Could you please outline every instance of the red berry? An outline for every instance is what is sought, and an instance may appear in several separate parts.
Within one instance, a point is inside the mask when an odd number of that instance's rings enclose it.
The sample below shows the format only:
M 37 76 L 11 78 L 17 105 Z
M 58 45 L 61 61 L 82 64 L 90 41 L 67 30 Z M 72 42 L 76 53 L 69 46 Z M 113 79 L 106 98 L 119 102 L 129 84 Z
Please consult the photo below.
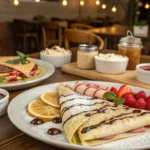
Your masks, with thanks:
M 118 92 L 117 98 L 118 97 L 119 98 L 121 98 L 123 94 L 131 92 L 129 93 L 132 93 L 132 90 L 128 87 L 130 86 L 124 85 L 122 86 L 121 86 Z
M 141 92 L 138 92 L 135 96 L 136 99 L 140 99 L 141 98 L 146 99 L 146 97 L 147 97 L 145 92 L 143 91 L 139 91 Z
M 126 105 L 130 107 L 135 107 L 136 101 L 136 100 L 133 95 L 132 93 L 126 93 L 121 97 L 125 99 L 124 105 Z
M 146 105 L 146 103 L 144 99 L 142 98 L 141 98 L 137 100 L 136 103 L 135 107 L 139 109 L 145 109 Z
M 150 103 L 150 96 L 149 96 L 145 99 L 146 103 Z
M 146 109 L 150 111 L 150 102 L 148 102 L 146 106 Z
M 114 87 L 111 87 L 110 91 L 111 91 L 117 94 L 118 93 L 118 89 Z

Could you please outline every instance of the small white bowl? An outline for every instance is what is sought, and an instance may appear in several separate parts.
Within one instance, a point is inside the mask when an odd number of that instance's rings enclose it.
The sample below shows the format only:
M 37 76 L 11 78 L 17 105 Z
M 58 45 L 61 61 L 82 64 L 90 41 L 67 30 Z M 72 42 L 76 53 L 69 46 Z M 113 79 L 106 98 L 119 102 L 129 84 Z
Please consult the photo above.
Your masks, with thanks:
M 0 94 L 6 95 L 5 96 L 5 97 L 1 99 L 0 100 L 0 116 L 4 116 L 2 115 L 6 114 L 7 110 L 7 108 L 9 101 L 9 94 L 6 90 L 2 89 L 0 89 Z
M 59 68 L 66 64 L 70 63 L 71 61 L 72 52 L 70 50 L 70 53 L 66 55 L 56 56 L 48 55 L 41 53 L 40 52 L 40 56 L 41 60 L 47 61 L 48 62 L 52 64 L 54 64 L 52 65 L 56 68 Z
M 103 60 L 99 59 L 98 56 L 95 56 L 95 59 L 96 71 L 107 74 L 119 74 L 125 72 L 128 64 L 128 60 L 129 60 L 127 56 L 126 59 L 120 60 L 119 61 Z
M 150 71 L 147 71 L 141 68 L 142 67 L 146 66 L 150 66 L 150 63 L 143 63 L 145 64 L 140 64 L 136 66 L 136 74 L 137 80 L 138 80 L 143 83 L 148 84 L 150 84 Z

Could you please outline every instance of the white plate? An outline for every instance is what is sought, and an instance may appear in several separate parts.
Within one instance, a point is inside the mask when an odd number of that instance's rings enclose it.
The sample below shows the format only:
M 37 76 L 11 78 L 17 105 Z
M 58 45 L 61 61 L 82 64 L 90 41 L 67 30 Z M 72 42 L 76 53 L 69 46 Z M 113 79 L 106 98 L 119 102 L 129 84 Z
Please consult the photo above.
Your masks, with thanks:
M 26 88 L 37 85 L 38 84 L 48 78 L 54 73 L 55 69 L 52 64 L 49 63 L 41 60 L 35 59 L 31 59 L 35 61 L 35 63 L 43 68 L 44 68 L 44 74 L 40 77 L 39 78 L 28 81 L 15 83 L 4 84 L 0 84 L 0 88 L 2 88 L 8 90 L 16 90 Z
M 51 84 L 34 88 L 27 91 L 19 95 L 11 101 L 11 102 L 8 108 L 8 115 L 12 123 L 18 128 L 22 131 L 34 138 L 43 142 L 62 148 L 68 149 L 85 150 L 90 150 L 111 149 L 143 149 L 150 148 L 150 142 L 149 144 L 150 138 L 150 133 L 148 133 L 128 138 L 121 140 L 116 141 L 106 144 L 95 147 L 88 147 L 72 144 L 68 142 L 67 142 L 65 134 L 55 136 L 51 136 L 46 133 L 47 131 L 50 127 L 54 127 L 61 128 L 61 125 L 54 124 L 50 122 L 37 126 L 30 124 L 30 120 L 32 120 L 32 117 L 31 117 L 27 114 L 25 110 L 28 104 L 32 101 L 38 98 L 42 93 L 50 91 L 57 91 L 58 86 L 59 82 L 55 84 Z M 122 84 L 108 82 L 90 81 L 88 82 L 94 82 L 111 87 L 111 86 L 115 86 L 119 88 Z M 144 90 L 149 96 L 150 94 L 150 90 L 132 86 L 130 86 L 133 90 L 135 92 L 142 90 Z M 71 85 L 72 85 L 76 82 L 65 82 Z

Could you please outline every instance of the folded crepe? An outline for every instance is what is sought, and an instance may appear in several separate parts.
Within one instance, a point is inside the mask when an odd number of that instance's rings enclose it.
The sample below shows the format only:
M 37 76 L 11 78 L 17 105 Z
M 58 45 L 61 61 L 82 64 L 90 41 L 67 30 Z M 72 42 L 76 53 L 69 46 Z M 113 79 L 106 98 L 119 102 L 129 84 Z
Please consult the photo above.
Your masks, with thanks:
M 27 77 L 31 76 L 30 75 L 31 70 L 32 70 L 35 65 L 35 62 L 32 60 L 30 60 L 29 59 L 30 63 L 24 64 L 24 65 L 20 63 L 16 64 L 11 64 L 6 62 L 9 60 L 13 60 L 19 58 L 17 57 L 0 57 L 0 77 L 6 76 L 10 73 L 9 72 L 16 70 L 22 73 Z
M 116 106 L 112 103 L 105 100 L 99 99 L 95 99 L 89 96 L 84 96 L 73 91 L 69 86 L 64 84 L 60 84 L 59 89 L 61 112 L 64 130 L 68 139 L 70 143 L 76 144 L 80 144 L 88 146 L 94 146 L 129 137 L 138 135 L 146 132 L 150 132 L 150 128 L 147 126 L 150 125 L 150 111 L 143 110 L 130 108 L 130 107 L 122 105 Z

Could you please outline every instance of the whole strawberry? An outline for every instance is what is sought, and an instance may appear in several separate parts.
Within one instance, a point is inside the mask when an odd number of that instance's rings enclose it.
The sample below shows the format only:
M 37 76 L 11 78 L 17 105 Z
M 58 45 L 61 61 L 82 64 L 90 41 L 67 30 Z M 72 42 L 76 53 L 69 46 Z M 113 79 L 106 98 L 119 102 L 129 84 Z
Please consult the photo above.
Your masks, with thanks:
M 136 102 L 135 107 L 139 109 L 145 109 L 147 104 L 143 98 L 139 98 Z
M 140 99 L 141 98 L 146 99 L 147 97 L 146 93 L 143 91 L 139 91 L 141 92 L 138 92 L 135 96 L 136 99 Z
M 146 106 L 146 109 L 150 111 L 150 101 L 149 101 Z
M 130 107 L 135 107 L 136 101 L 136 100 L 132 93 L 128 92 L 130 93 L 126 93 L 121 97 L 125 99 L 124 105 L 126 105 Z
M 118 93 L 118 89 L 115 87 L 111 87 L 110 91 L 111 91 L 117 94 Z
M 150 103 L 150 96 L 149 96 L 145 99 L 146 103 Z

